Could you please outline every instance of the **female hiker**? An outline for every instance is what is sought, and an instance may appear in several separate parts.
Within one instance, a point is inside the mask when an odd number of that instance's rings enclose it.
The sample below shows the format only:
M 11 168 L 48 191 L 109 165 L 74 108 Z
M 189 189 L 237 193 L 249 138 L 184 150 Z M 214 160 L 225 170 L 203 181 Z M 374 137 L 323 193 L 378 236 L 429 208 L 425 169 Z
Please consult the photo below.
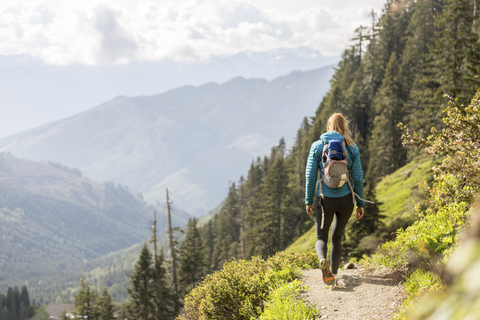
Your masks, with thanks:
M 357 205 L 356 216 L 357 221 L 363 217 L 365 206 L 363 188 L 363 175 L 359 150 L 352 139 L 348 124 L 342 114 L 336 113 L 329 118 L 327 125 L 327 132 L 322 134 L 319 140 L 312 144 L 306 166 L 306 196 L 305 200 L 307 214 L 312 215 L 314 211 L 313 197 L 318 176 L 320 182 L 318 186 L 317 199 L 315 206 L 317 239 L 315 247 L 320 263 L 324 282 L 328 285 L 333 285 L 338 271 L 341 255 L 341 239 L 348 221 L 353 211 L 355 201 Z M 329 264 L 326 258 L 328 235 L 333 220 L 333 225 L 332 229 L 330 262 L 332 268 L 330 273 Z

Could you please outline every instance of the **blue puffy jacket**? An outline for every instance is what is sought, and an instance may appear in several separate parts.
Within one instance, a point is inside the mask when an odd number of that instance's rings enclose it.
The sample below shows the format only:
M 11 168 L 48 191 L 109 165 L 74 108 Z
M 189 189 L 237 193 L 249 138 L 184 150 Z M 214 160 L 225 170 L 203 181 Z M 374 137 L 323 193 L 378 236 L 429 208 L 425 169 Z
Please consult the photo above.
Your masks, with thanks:
M 305 191 L 306 195 L 305 200 L 306 205 L 311 205 L 313 202 L 313 197 L 318 176 L 318 169 L 320 168 L 323 176 L 322 159 L 322 154 L 324 145 L 323 141 L 328 142 L 331 140 L 344 140 L 344 137 L 339 133 L 332 130 L 321 135 L 320 139 L 312 144 L 307 162 L 306 171 L 306 184 Z M 363 174 L 360 157 L 360 153 L 358 148 L 354 143 L 353 147 L 347 145 L 348 160 L 349 160 L 348 168 L 351 174 L 353 181 L 354 192 L 364 200 L 363 181 Z M 351 194 L 348 184 L 344 184 L 341 188 L 328 188 L 322 181 L 322 191 L 324 196 L 335 198 L 342 197 Z M 357 198 L 355 199 L 358 207 L 365 207 L 365 202 Z M 317 197 L 321 196 L 319 188 L 317 191 Z

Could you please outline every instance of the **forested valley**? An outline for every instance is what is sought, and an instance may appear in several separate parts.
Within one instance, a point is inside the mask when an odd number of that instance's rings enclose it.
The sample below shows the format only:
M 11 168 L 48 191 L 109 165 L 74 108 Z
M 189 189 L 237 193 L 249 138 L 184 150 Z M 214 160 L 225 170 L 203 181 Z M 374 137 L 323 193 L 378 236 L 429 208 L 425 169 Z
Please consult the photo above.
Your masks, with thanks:
M 252 160 L 249 172 L 231 184 L 225 200 L 208 222 L 191 219 L 185 231 L 185 240 L 177 246 L 177 268 L 172 268 L 170 251 L 165 248 L 168 264 L 161 249 L 158 254 L 144 247 L 131 278 L 130 301 L 122 308 L 124 317 L 130 319 L 169 319 L 179 313 L 181 301 L 188 294 L 179 319 L 222 319 L 218 305 L 224 303 L 223 317 L 229 313 L 233 319 L 249 319 L 260 315 L 267 294 L 263 293 L 236 305 L 231 293 L 221 279 L 234 279 L 234 273 L 251 277 L 261 274 L 273 281 L 295 278 L 289 266 L 314 266 L 316 257 L 308 254 L 296 255 L 281 252 L 314 226 L 314 219 L 305 214 L 305 166 L 310 147 L 326 129 L 326 121 L 333 112 L 340 112 L 349 119 L 354 139 L 361 152 L 367 198 L 378 203 L 375 188 L 381 179 L 420 157 L 424 148 L 437 159 L 431 178 L 425 177 L 430 183 L 423 186 L 425 200 L 416 205 L 418 221 L 406 220 L 394 228 L 381 222 L 382 215 L 377 204 L 367 204 L 365 218 L 349 226 L 344 241 L 345 260 L 365 258 L 377 248 L 359 246 L 364 237 L 374 237 L 381 243 L 389 240 L 368 263 L 377 263 L 393 267 L 407 263 L 398 247 L 418 246 L 407 242 L 408 230 L 420 230 L 424 223 L 437 223 L 427 217 L 446 215 L 454 223 L 448 241 L 425 240 L 426 250 L 415 249 L 425 259 L 452 252 L 458 238 L 458 230 L 467 224 L 466 216 L 479 189 L 478 153 L 480 137 L 480 122 L 479 97 L 474 95 L 480 86 L 480 51 L 478 17 L 475 0 L 416 0 L 396 1 L 388 0 L 381 14 L 371 12 L 371 25 L 358 27 L 352 37 L 352 45 L 346 48 L 331 80 L 331 89 L 321 101 L 315 114 L 304 119 L 299 128 L 294 145 L 288 148 L 282 138 L 269 155 Z M 179 289 L 173 292 L 170 285 L 174 273 Z M 426 278 L 438 284 L 435 275 L 429 274 Z M 257 279 L 260 284 L 249 292 L 256 292 L 264 283 Z M 426 273 L 417 272 L 418 280 Z M 398 227 L 404 230 L 391 235 Z M 135 285 L 144 283 L 143 290 Z

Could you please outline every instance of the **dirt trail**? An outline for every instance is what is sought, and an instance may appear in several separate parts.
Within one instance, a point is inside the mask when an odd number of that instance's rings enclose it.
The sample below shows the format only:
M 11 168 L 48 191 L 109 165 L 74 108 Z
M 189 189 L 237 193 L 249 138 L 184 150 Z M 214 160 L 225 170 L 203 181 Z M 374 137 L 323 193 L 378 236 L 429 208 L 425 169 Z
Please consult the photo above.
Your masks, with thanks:
M 340 320 L 344 319 L 353 320 L 387 319 L 393 314 L 397 312 L 399 306 L 406 297 L 403 286 L 404 277 L 402 271 L 395 271 L 388 269 L 378 270 L 374 272 L 367 270 L 363 266 L 355 264 L 354 269 L 344 270 L 339 270 L 336 286 L 328 287 L 323 283 L 321 270 L 317 269 L 304 271 L 300 279 L 303 284 L 310 288 L 309 291 L 302 293 L 302 298 L 318 308 L 321 308 L 321 314 L 317 319 L 331 319 Z
M 60 319 L 60 315 L 62 312 L 64 308 L 68 311 L 73 309 L 73 305 L 71 304 L 52 304 L 45 307 L 45 310 L 49 315 L 51 319 Z

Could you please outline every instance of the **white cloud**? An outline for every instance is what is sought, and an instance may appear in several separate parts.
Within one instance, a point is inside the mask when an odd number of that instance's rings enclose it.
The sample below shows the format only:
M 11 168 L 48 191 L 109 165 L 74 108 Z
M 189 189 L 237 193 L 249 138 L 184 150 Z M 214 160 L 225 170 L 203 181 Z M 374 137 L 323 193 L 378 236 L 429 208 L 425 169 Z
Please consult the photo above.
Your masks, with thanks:
M 273 10 L 262 9 L 244 0 L 192 0 L 162 3 L 156 1 L 142 0 L 133 11 L 109 2 L 91 1 L 65 1 L 62 8 L 54 8 L 44 3 L 10 3 L 0 9 L 0 54 L 4 55 L 25 53 L 42 58 L 49 64 L 66 64 L 77 63 L 93 65 L 107 63 L 125 63 L 131 60 L 152 61 L 167 59 L 191 62 L 205 61 L 212 55 L 227 55 L 245 51 L 264 51 L 281 48 L 311 47 L 327 55 L 339 55 L 344 48 L 356 27 L 369 23 L 369 13 L 372 8 L 359 1 L 349 1 L 347 7 L 318 6 L 289 14 Z M 370 0 L 372 4 L 383 1 Z

